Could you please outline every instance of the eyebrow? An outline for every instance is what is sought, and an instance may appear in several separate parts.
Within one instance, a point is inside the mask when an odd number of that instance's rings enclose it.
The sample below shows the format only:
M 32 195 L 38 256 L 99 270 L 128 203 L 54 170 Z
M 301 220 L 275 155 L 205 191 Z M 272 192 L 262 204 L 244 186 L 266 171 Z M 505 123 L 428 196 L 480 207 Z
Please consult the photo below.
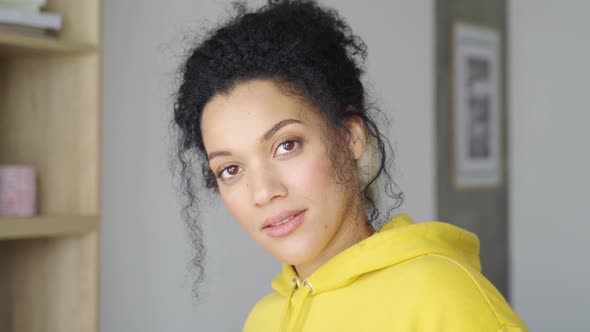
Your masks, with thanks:
M 286 119 L 278 122 L 265 132 L 260 139 L 260 143 L 267 141 L 282 128 L 292 124 L 303 124 L 303 122 L 299 120 L 293 119 Z M 228 151 L 215 151 L 208 154 L 208 161 L 216 157 L 223 156 L 228 156 L 232 154 Z

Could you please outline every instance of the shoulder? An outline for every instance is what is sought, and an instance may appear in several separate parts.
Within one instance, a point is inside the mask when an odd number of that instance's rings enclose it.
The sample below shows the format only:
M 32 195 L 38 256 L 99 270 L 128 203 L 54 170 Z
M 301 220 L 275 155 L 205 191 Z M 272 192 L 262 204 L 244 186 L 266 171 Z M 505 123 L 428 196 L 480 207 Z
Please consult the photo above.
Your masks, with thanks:
M 418 297 L 416 311 L 427 321 L 442 323 L 456 327 L 457 331 L 464 330 L 465 326 L 470 326 L 474 328 L 496 326 L 499 331 L 511 327 L 518 328 L 514 331 L 526 331 L 524 324 L 512 310 L 507 302 L 499 292 L 479 271 L 464 263 L 449 257 L 435 254 L 427 254 L 415 258 L 382 271 L 386 274 L 395 274 L 410 283 L 413 294 Z
M 244 324 L 243 332 L 258 331 L 264 331 L 270 326 L 277 326 L 278 320 L 281 316 L 285 298 L 281 296 L 278 293 L 274 292 L 265 296 L 258 301 L 250 312 Z
M 404 322 L 409 324 L 406 329 L 424 331 L 527 331 L 526 327 L 496 288 L 477 270 L 467 264 L 449 257 L 435 254 L 424 254 L 367 274 L 350 285 L 346 295 L 355 297 L 356 301 L 366 301 L 364 304 L 383 316 L 400 317 L 405 317 Z

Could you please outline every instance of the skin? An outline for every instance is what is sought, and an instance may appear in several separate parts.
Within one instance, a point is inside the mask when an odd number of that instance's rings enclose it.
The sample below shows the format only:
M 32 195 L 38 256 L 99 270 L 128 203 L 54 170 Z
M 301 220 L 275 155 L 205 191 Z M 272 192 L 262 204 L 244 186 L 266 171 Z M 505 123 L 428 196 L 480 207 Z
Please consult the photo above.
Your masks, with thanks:
M 255 80 L 239 84 L 226 94 L 215 95 L 205 106 L 201 121 L 203 141 L 207 152 L 211 169 L 216 174 L 220 195 L 226 207 L 250 237 L 266 251 L 281 261 L 294 266 L 300 278 L 305 279 L 324 263 L 343 250 L 371 235 L 375 231 L 367 223 L 361 204 L 360 191 L 356 171 L 351 181 L 345 184 L 336 183 L 336 170 L 327 154 L 328 148 L 322 135 L 326 130 L 315 108 L 297 98 L 285 94 L 277 84 L 264 80 Z M 264 220 L 286 210 L 305 210 L 304 221 L 295 231 L 284 237 L 274 238 L 263 232 Z M 366 138 L 361 119 L 354 117 L 346 123 L 350 134 L 347 146 L 350 152 L 350 157 L 359 160 L 365 150 Z

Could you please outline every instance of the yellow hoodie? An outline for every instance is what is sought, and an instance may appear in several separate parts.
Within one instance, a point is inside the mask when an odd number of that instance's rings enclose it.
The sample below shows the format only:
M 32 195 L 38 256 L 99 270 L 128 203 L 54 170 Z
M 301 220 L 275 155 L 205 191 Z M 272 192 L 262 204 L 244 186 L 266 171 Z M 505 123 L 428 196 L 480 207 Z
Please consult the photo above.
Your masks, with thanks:
M 491 283 L 480 273 L 479 250 L 479 240 L 475 235 L 452 225 L 439 222 L 414 223 L 408 215 L 402 214 L 393 218 L 374 234 L 338 254 L 315 271 L 305 280 L 299 280 L 292 266 L 284 264 L 282 273 L 277 276 L 271 284 L 275 291 L 259 301 L 251 312 L 244 326 L 244 332 L 271 332 L 303 331 L 307 332 L 388 331 L 508 331 L 512 332 L 527 331 L 526 327 Z

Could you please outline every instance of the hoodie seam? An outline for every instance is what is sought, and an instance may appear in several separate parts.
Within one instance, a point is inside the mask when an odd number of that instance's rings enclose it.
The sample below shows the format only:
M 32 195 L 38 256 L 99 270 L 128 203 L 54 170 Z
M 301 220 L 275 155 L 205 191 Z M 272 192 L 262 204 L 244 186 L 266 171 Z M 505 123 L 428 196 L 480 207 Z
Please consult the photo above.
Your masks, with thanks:
M 481 294 L 485 300 L 488 306 L 493 313 L 496 319 L 500 326 L 500 329 L 506 327 L 511 327 L 503 323 L 494 307 L 491 303 L 488 297 L 482 289 L 480 285 L 475 279 L 471 273 L 461 264 L 455 260 L 451 258 L 442 255 L 436 254 L 429 254 L 427 255 L 437 256 L 451 262 L 459 267 L 463 271 L 476 286 L 478 290 Z

